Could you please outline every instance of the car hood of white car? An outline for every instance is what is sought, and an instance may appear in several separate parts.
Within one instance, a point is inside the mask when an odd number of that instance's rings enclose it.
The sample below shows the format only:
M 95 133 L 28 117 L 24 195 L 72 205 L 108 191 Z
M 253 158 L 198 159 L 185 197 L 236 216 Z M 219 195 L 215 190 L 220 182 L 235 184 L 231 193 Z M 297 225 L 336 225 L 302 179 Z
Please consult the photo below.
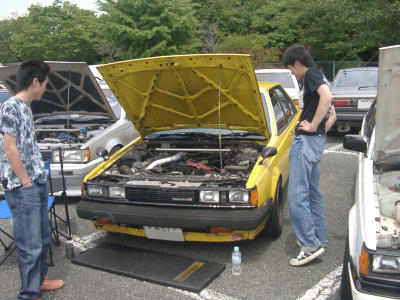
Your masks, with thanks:
M 90 115 L 104 117 L 114 120 L 117 119 L 98 83 L 86 62 L 70 62 L 51 61 L 46 62 L 50 67 L 49 81 L 41 100 L 32 102 L 31 107 L 35 119 L 51 116 L 70 115 Z M 0 68 L 0 80 L 12 94 L 15 94 L 17 84 L 16 81 L 16 76 L 19 66 L 18 64 L 12 66 Z
M 378 163 L 391 157 L 400 155 L 400 69 L 400 45 L 380 48 L 379 57 L 379 76 L 377 101 L 375 142 L 374 161 Z

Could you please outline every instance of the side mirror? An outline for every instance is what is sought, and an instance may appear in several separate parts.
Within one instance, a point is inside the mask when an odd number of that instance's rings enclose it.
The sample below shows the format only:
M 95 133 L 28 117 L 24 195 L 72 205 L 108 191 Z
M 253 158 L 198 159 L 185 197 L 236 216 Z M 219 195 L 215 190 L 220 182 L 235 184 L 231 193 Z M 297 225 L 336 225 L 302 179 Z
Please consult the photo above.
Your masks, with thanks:
M 355 151 L 363 153 L 367 153 L 367 142 L 364 136 L 360 135 L 349 134 L 344 136 L 343 143 L 343 148 L 346 149 Z
M 259 165 L 262 165 L 265 159 L 269 157 L 271 157 L 277 154 L 277 149 L 274 147 L 265 147 L 261 152 L 261 157 L 264 159 L 259 162 Z
M 108 158 L 109 154 L 107 150 L 103 147 L 97 147 L 95 151 L 98 156 L 103 158 L 104 160 Z

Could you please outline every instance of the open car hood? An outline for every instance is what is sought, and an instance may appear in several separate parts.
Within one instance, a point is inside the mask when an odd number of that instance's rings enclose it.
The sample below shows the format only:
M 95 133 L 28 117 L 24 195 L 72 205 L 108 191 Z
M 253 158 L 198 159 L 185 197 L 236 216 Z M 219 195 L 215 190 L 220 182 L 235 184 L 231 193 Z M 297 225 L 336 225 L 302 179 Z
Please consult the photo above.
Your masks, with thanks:
M 102 116 L 117 120 L 97 81 L 94 77 L 88 66 L 85 62 L 46 62 L 50 67 L 49 82 L 41 100 L 32 102 L 31 107 L 35 119 L 42 117 L 55 115 L 78 114 Z M 20 65 L 16 65 L 8 67 L 0 68 L 0 80 L 12 94 L 15 94 L 16 88 L 16 74 Z
M 379 74 L 378 93 L 376 119 L 376 135 L 374 160 L 378 162 L 394 156 L 400 156 L 400 70 L 400 45 L 380 48 L 379 53 Z
M 157 131 L 186 128 L 216 128 L 251 131 L 268 137 L 267 122 L 252 62 L 249 55 L 225 54 L 200 54 L 198 55 L 187 55 L 167 56 L 132 60 L 99 66 L 98 69 L 114 93 L 141 136 Z

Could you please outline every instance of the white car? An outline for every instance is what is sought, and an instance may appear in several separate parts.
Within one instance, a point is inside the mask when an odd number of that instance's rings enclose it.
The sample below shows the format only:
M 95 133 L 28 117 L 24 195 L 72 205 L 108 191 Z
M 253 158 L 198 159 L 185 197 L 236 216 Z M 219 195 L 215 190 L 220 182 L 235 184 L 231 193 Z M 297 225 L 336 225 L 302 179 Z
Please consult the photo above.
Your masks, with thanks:
M 292 100 L 302 108 L 303 107 L 302 98 L 298 82 L 296 78 L 289 69 L 259 69 L 255 70 L 257 81 L 262 82 L 276 82 L 280 84 L 285 90 Z
M 341 299 L 398 299 L 400 295 L 400 162 L 400 107 L 398 103 L 400 92 L 400 72 L 398 67 L 400 63 L 400 45 L 380 48 L 379 59 L 379 69 L 378 100 L 373 103 L 364 119 L 361 130 L 359 135 L 345 135 L 343 144 L 344 148 L 359 152 L 358 157 L 358 172 L 355 185 L 355 201 L 349 213 L 348 224 L 348 234 L 344 256 L 341 289 Z
M 40 101 L 34 101 L 31 106 L 34 118 L 36 135 L 42 156 L 44 161 L 51 159 L 52 188 L 56 195 L 63 191 L 63 178 L 64 174 L 65 188 L 68 196 L 80 196 L 83 177 L 95 168 L 103 159 L 98 157 L 95 150 L 99 147 L 103 147 L 111 154 L 118 150 L 137 137 L 137 132 L 112 92 L 106 84 L 102 84 L 99 79 L 96 79 L 86 63 L 82 62 L 48 62 L 51 71 L 47 88 Z M 0 80 L 13 95 L 16 87 L 16 74 L 18 66 L 0 68 Z M 61 169 L 60 156 L 63 162 L 63 174 Z M 0 193 L 5 193 L 1 189 Z

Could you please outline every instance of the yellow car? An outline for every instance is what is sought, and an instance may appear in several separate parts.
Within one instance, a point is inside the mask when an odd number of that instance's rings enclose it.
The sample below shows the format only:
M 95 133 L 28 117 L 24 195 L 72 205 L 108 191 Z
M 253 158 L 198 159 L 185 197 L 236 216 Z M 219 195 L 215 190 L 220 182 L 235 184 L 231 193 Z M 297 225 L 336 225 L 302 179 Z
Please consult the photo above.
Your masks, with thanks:
M 85 177 L 82 189 L 82 199 L 77 206 L 78 217 L 93 221 L 97 229 L 156 239 L 179 241 L 226 242 L 253 239 L 262 232 L 275 237 L 281 234 L 283 221 L 283 199 L 282 187 L 287 182 L 289 170 L 289 150 L 300 112 L 278 83 L 257 83 L 252 61 L 248 55 L 228 54 L 201 54 L 158 57 L 132 60 L 105 65 L 98 68 L 138 131 L 139 137 L 111 156 L 103 149 L 98 149 L 98 154 L 104 158 L 103 162 Z

